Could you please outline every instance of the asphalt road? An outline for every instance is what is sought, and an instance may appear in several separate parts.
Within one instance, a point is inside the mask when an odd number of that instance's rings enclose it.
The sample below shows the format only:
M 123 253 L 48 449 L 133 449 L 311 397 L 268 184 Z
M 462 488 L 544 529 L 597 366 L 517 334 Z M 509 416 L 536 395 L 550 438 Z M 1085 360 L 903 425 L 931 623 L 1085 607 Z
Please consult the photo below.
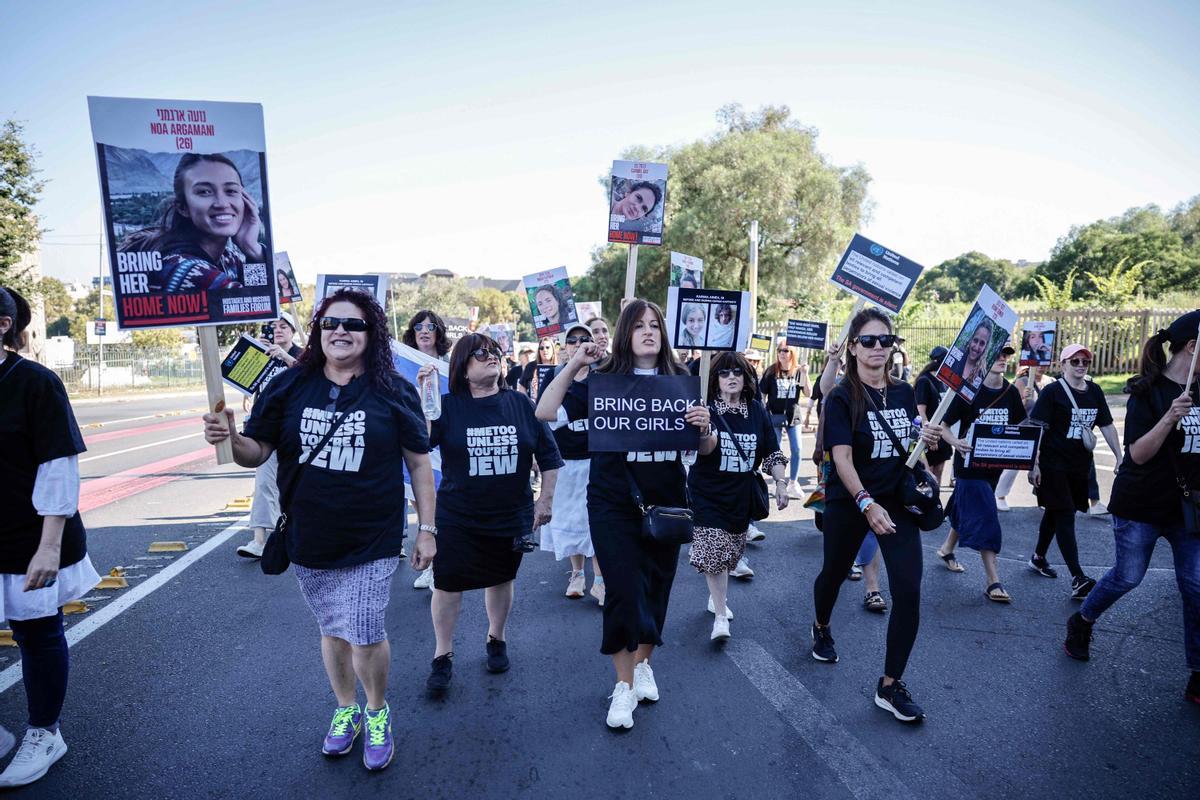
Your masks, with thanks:
M 484 610 L 480 593 L 467 596 L 459 626 L 454 684 L 446 699 L 430 700 L 422 690 L 433 648 L 428 592 L 413 590 L 407 561 L 397 575 L 387 624 L 393 650 L 389 692 L 401 752 L 386 773 L 366 774 L 359 753 L 337 762 L 321 758 L 319 748 L 334 702 L 321 666 L 316 625 L 290 574 L 269 578 L 234 553 L 244 512 L 225 505 L 253 491 L 249 472 L 198 460 L 165 470 L 170 479 L 87 511 L 91 556 L 100 570 L 126 566 L 131 588 L 90 594 L 88 613 L 69 616 L 73 673 L 62 729 L 72 750 L 43 781 L 16 794 L 31 797 L 511 797 L 813 798 L 1196 797 L 1200 789 L 1200 708 L 1185 703 L 1181 611 L 1168 548 L 1160 546 L 1146 580 L 1098 623 L 1091 662 L 1076 663 L 1062 653 L 1063 620 L 1074 610 L 1067 577 L 1047 581 L 1024 568 L 1039 518 L 1024 481 L 1019 479 L 1005 525 L 1002 577 L 1015 602 L 1005 608 L 984 599 L 982 567 L 972 552 L 961 553 L 966 574 L 950 574 L 933 554 L 945 531 L 927 534 L 922 629 L 905 679 L 929 716 L 922 726 L 902 726 L 870 703 L 882 662 L 886 619 L 861 609 L 861 584 L 846 583 L 832 621 L 842 661 L 823 665 L 808 656 L 812 580 L 820 566 L 820 539 L 807 512 L 794 508 L 761 524 L 768 538 L 749 552 L 757 577 L 731 587 L 732 639 L 723 647 L 710 644 L 703 578 L 681 562 L 662 650 L 654 658 L 662 700 L 635 712 L 635 729 L 615 735 L 603 725 L 613 678 L 609 660 L 599 654 L 600 611 L 591 600 L 565 600 L 566 567 L 542 552 L 528 556 L 521 569 L 509 635 L 512 671 L 496 677 L 483 671 Z M 156 415 L 115 425 L 81 406 L 77 411 L 86 434 L 141 428 L 177 418 L 156 416 L 204 404 L 199 398 L 114 408 L 107 419 Z M 203 446 L 185 439 L 89 462 L 86 483 L 135 471 Z M 1081 560 L 1097 577 L 1113 560 L 1109 520 L 1079 517 Z M 0 667 L 0 717 L 11 729 L 24 719 L 24 697 L 14 669 L 16 650 L 4 649 Z M 182 425 L 100 441 L 89 456 L 186 435 Z M 187 553 L 149 555 L 150 541 L 187 541 Z M 1102 493 L 1107 498 L 1112 473 L 1100 470 Z

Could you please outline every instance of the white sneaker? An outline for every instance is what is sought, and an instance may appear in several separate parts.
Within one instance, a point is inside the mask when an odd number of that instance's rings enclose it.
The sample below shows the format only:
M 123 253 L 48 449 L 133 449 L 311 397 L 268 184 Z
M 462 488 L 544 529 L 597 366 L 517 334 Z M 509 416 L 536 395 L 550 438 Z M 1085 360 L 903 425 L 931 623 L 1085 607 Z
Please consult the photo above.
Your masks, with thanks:
M 251 541 L 237 548 L 237 555 L 250 558 L 261 558 L 264 550 L 265 543 L 259 543 L 253 539 Z
M 1107 515 L 1110 513 L 1107 507 L 1103 503 L 1097 502 L 1096 504 L 1089 507 L 1086 513 L 1091 516 L 1098 516 Z
M 583 597 L 586 584 L 586 579 L 584 571 L 571 571 L 568 586 L 565 593 L 565 597 L 576 599 Z
M 803 491 L 794 480 L 790 480 L 787 487 L 787 492 L 790 499 L 803 500 L 805 496 Z
M 712 596 L 710 595 L 708 599 L 707 611 L 715 615 L 716 613 Z M 724 611 L 724 615 L 727 619 L 732 620 L 733 616 L 726 600 Z
M 752 522 L 747 529 L 747 542 L 755 542 L 760 541 L 766 538 L 764 533 L 762 533 Z
M 433 568 L 430 566 L 421 572 L 421 574 L 414 580 L 413 589 L 432 589 L 434 581 Z
M 659 691 L 655 681 L 653 672 L 647 660 L 635 664 L 633 692 L 638 702 L 645 700 L 651 702 L 657 702 L 659 698 Z
M 996 497 L 996 507 L 999 512 L 1010 512 L 1011 509 L 1006 499 L 1002 497 Z
M 68 750 L 60 731 L 54 732 L 41 728 L 29 728 L 14 758 L 0 776 L 0 787 L 15 787 L 29 784 L 43 777 L 52 765 L 58 761 Z
M 606 720 L 607 725 L 611 728 L 632 728 L 634 724 L 633 717 L 633 712 L 637 705 L 638 701 L 631 687 L 623 681 L 618 681 L 615 686 L 612 695 L 610 695 L 611 701 Z
M 726 640 L 731 637 L 729 622 L 729 617 L 718 615 L 715 618 L 710 638 L 711 641 Z
M 753 569 L 749 565 L 744 555 L 737 563 L 734 569 L 729 572 L 732 577 L 744 579 L 752 578 L 755 574 Z

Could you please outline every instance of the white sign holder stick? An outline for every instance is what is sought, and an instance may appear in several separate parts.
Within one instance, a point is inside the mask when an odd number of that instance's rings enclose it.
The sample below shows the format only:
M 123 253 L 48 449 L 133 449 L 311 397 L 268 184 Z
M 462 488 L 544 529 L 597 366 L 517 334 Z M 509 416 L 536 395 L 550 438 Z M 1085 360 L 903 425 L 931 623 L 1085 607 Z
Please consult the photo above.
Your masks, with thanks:
M 712 351 L 702 351 L 699 373 L 701 385 L 702 402 L 706 405 L 709 403 L 708 390 L 710 380 Z
M 865 307 L 866 302 L 863 298 L 858 298 L 853 306 L 843 327 L 838 337 L 834 342 L 839 349 L 844 345 L 850 329 L 851 324 L 855 316 Z
M 627 266 L 624 299 L 624 303 L 626 304 L 635 298 L 635 291 L 637 267 L 638 248 L 638 244 L 630 244 L 627 259 Z
M 1185 386 L 1185 392 L 1190 393 L 1192 383 L 1194 379 L 1197 360 L 1197 354 L 1200 353 L 1200 329 L 1198 329 L 1197 336 L 1197 343 L 1192 355 L 1189 369 Z M 1180 430 L 1182 423 L 1182 419 L 1176 423 L 1176 430 Z
M 201 326 L 196 328 L 208 398 L 208 407 L 213 413 L 222 414 L 225 408 L 224 385 L 221 373 L 222 356 L 220 355 L 216 326 Z M 220 466 L 234 462 L 231 440 L 227 438 L 214 446 L 216 451 L 217 462 Z
M 953 391 L 947 390 L 942 397 L 940 402 L 936 409 L 931 416 L 930 420 L 924 421 L 928 424 L 940 424 L 948 410 L 956 395 Z M 919 440 L 915 448 L 909 457 L 906 462 L 906 466 L 910 468 L 916 465 L 917 462 L 926 449 L 925 444 L 923 440 Z M 942 446 L 949 446 L 943 442 Z M 880 424 L 888 424 L 885 421 Z

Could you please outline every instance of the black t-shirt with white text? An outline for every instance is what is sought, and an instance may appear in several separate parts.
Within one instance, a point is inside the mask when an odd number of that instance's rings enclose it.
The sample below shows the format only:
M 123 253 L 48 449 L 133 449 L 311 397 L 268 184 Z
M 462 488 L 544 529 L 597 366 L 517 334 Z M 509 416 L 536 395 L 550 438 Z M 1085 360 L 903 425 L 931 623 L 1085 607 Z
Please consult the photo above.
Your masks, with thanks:
M 23 575 L 41 543 L 43 520 L 33 505 L 32 498 L 39 464 L 83 453 L 86 449 L 63 384 L 55 373 L 39 364 L 10 352 L 0 367 L 0 573 Z M 86 555 L 86 535 L 79 512 L 66 521 L 61 541 L 60 568 L 76 564 Z
M 400 554 L 406 525 L 403 476 L 403 450 L 423 454 L 431 450 L 415 386 L 396 374 L 392 376 L 392 390 L 385 392 L 371 385 L 367 377 L 358 377 L 340 389 L 335 411 L 328 410 L 333 383 L 320 372 L 296 368 L 284 371 L 273 380 L 256 405 L 255 414 L 245 422 L 245 436 L 273 445 L 278 455 L 278 483 L 283 504 L 286 488 L 292 486 L 290 505 L 283 508 L 289 517 L 287 541 L 289 558 L 299 565 L 316 569 L 342 568 Z M 318 455 L 301 468 L 299 458 L 320 442 L 334 420 L 341 426 Z M 362 396 L 362 401 L 347 414 L 352 403 Z
M 682 507 L 687 506 L 686 477 L 679 451 L 645 451 L 641 452 L 592 452 L 587 494 L 589 514 L 604 516 L 640 517 L 641 513 L 634 502 L 627 471 L 631 472 L 647 505 Z M 571 421 L 588 418 L 588 380 L 574 382 L 568 391 L 563 404 Z
M 977 422 L 984 425 L 1017 425 L 1026 419 L 1026 412 L 1019 391 L 1005 379 L 1001 388 L 995 390 L 981 384 L 973 402 L 969 404 L 956 394 L 943 420 L 943 425 L 947 427 L 960 422 L 961 438 L 966 439 L 970 433 L 971 425 Z M 956 478 L 986 480 L 995 488 L 1003 470 L 965 467 L 963 455 L 955 450 L 954 457 L 954 474 Z
M 584 460 L 589 458 L 588 441 L 589 421 L 584 408 L 584 417 L 572 420 L 552 431 L 561 456 L 565 460 Z M 567 405 L 567 401 L 564 397 L 564 411 Z
M 876 498 L 889 496 L 896 492 L 914 435 L 913 421 L 917 415 L 913 386 L 905 383 L 892 383 L 886 387 L 886 404 L 883 393 L 870 387 L 863 387 L 887 421 L 879 419 L 869 403 L 864 403 L 865 413 L 857 420 L 852 422 L 849 390 L 844 381 L 832 389 L 825 402 L 823 435 L 825 448 L 831 452 L 836 445 L 851 446 L 854 467 L 865 490 Z M 826 491 L 827 499 L 844 499 L 854 497 L 844 485 L 836 467 L 831 472 Z M 904 450 L 898 453 L 882 424 L 889 424 Z
M 1192 388 L 1193 405 L 1188 415 L 1182 418 L 1179 431 L 1172 427 L 1159 450 L 1145 464 L 1136 464 L 1129 455 L 1129 446 L 1150 432 L 1162 418 L 1170 406 L 1184 391 L 1181 385 L 1160 375 L 1150 387 L 1140 388 L 1131 394 L 1127 405 L 1124 429 L 1126 450 L 1113 484 L 1109 509 L 1114 515 L 1127 519 L 1161 526 L 1177 526 L 1182 524 L 1181 500 L 1182 492 L 1176 479 L 1176 466 L 1190 489 L 1200 492 L 1200 404 L 1196 389 Z M 1175 453 L 1174 462 L 1170 451 Z
M 773 415 L 784 415 L 786 424 L 793 424 L 795 408 L 803 390 L 803 383 L 797 370 L 790 377 L 782 374 L 776 375 L 773 369 L 768 369 L 759 384 L 760 391 L 769 411 Z
M 750 521 L 750 502 L 754 472 L 758 470 L 767 456 L 780 448 L 767 411 L 761 403 L 751 401 L 747 406 L 748 418 L 734 411 L 719 415 L 729 430 L 717 423 L 717 411 L 714 405 L 709 406 L 714 431 L 718 434 L 718 445 L 711 454 L 699 455 L 695 464 L 688 470 L 688 482 L 696 526 L 718 528 L 737 533 L 746 530 Z M 750 461 L 743 460 L 730 435 L 731 431 Z
M 457 527 L 485 535 L 515 537 L 529 533 L 533 526 L 533 498 L 529 478 L 535 456 L 542 472 L 560 469 L 563 463 L 548 425 L 536 418 L 533 405 L 525 395 L 508 390 L 502 390 L 493 395 L 475 398 L 468 391 L 442 395 L 442 415 L 431 424 L 430 444 L 441 449 L 442 477 L 437 496 L 436 516 L 438 527 Z
M 1094 383 L 1088 382 L 1085 390 L 1081 392 L 1070 389 L 1060 380 L 1049 385 L 1041 392 L 1030 414 L 1030 418 L 1046 425 L 1042 440 L 1039 462 L 1041 468 L 1065 471 L 1088 471 L 1092 463 L 1092 453 L 1082 445 L 1082 428 L 1094 429 L 1111 425 L 1113 420 L 1102 389 Z M 1073 408 L 1066 391 L 1071 391 L 1080 410 Z
M 915 404 L 925 406 L 927 415 L 931 416 L 939 404 L 947 388 L 942 382 L 936 379 L 932 371 L 918 376 L 915 386 Z

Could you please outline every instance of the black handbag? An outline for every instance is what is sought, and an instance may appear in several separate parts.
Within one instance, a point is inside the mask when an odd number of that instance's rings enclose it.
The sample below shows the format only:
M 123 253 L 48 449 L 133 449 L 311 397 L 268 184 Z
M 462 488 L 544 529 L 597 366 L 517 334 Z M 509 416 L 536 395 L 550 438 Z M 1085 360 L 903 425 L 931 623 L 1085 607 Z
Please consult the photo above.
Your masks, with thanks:
M 263 573 L 269 575 L 277 575 L 285 573 L 291 563 L 286 546 L 286 535 L 289 519 L 286 509 L 290 507 L 292 498 L 301 478 L 305 466 L 318 456 L 340 428 L 351 412 L 362 402 L 370 388 L 366 387 L 342 414 L 341 419 L 335 423 L 331 423 L 330 428 L 316 446 L 309 451 L 308 460 L 300 460 L 287 486 L 280 493 L 281 513 L 273 530 L 265 543 L 259 566 Z
M 737 438 L 719 414 L 715 414 L 714 419 L 729 435 L 742 460 L 751 463 L 750 510 L 751 519 L 757 521 L 767 518 L 770 511 L 769 498 L 767 486 L 761 474 L 753 469 L 753 460 L 748 457 L 742 448 Z
M 903 474 L 900 479 L 897 496 L 901 503 L 914 517 L 919 529 L 923 531 L 931 531 L 940 527 L 945 518 L 945 511 L 940 496 L 940 488 L 934 478 L 919 462 L 911 468 L 902 462 Z M 907 452 L 894 432 L 891 425 L 879 411 L 869 393 L 864 392 L 867 401 L 876 414 L 881 426 L 902 458 L 906 457 Z
M 642 514 L 642 529 L 643 537 L 658 544 L 667 545 L 681 545 L 690 543 L 693 539 L 694 517 L 691 509 L 687 508 L 653 505 L 647 506 L 626 460 L 625 468 L 632 495 Z M 687 498 L 690 506 L 690 493 Z M 685 495 L 687 490 L 685 481 Z

